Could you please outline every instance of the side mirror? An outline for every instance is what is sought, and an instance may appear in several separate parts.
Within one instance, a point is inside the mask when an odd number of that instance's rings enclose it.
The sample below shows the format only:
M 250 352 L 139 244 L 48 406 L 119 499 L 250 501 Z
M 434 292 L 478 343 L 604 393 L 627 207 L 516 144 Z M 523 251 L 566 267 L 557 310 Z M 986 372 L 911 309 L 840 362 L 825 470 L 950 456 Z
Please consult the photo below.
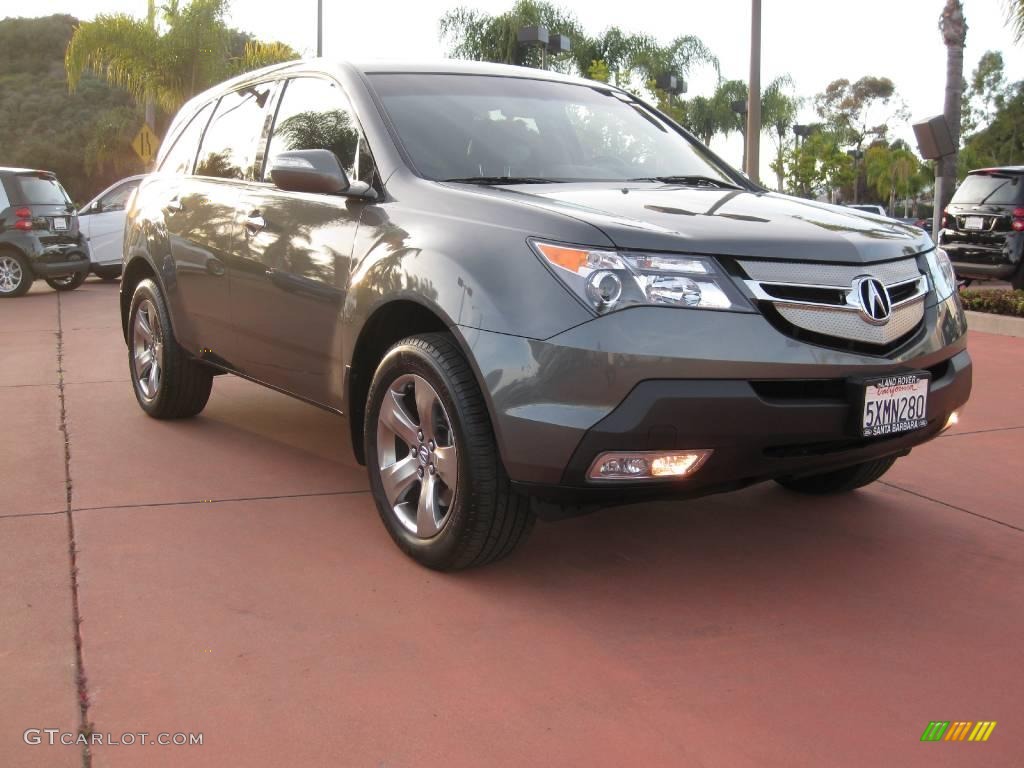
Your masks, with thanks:
M 350 182 L 334 153 L 324 149 L 307 149 L 282 152 L 275 157 L 271 163 L 269 173 L 272 182 L 280 189 L 287 191 L 328 194 L 345 194 L 373 199 L 377 196 L 372 188 L 361 182 Z

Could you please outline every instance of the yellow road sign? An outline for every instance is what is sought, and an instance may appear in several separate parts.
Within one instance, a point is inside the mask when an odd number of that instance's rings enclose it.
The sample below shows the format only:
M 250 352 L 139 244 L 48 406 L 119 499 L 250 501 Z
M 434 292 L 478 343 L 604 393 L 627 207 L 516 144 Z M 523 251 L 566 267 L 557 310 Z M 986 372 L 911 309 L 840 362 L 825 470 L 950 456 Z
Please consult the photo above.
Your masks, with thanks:
M 152 162 L 155 158 L 159 144 L 159 139 L 147 124 L 143 124 L 132 142 L 132 146 L 137 155 L 146 163 Z

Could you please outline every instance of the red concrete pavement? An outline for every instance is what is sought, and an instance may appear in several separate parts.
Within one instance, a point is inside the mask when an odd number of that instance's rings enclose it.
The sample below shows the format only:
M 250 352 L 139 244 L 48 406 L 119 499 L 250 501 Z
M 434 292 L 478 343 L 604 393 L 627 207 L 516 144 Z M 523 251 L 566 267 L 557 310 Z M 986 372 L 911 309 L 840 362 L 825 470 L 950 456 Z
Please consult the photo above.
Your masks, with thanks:
M 836 500 L 803 499 L 770 484 L 694 502 L 639 505 L 552 525 L 539 525 L 522 550 L 497 566 L 453 576 L 423 570 L 400 555 L 383 529 L 343 440 L 344 420 L 242 381 L 220 377 L 207 411 L 190 423 L 164 424 L 144 418 L 132 399 L 117 325 L 115 287 L 92 282 L 60 299 L 79 601 L 90 718 L 97 733 L 202 731 L 203 746 L 96 746 L 92 766 L 365 765 L 725 765 L 729 766 L 1018 765 L 1024 752 L 1024 612 L 1024 523 L 1017 500 L 1024 497 L 1023 341 L 975 334 L 976 393 L 960 426 L 899 462 L 883 483 Z M 52 510 L 51 483 L 63 492 L 63 477 L 41 477 L 35 491 L 3 462 L 3 472 L 28 516 L 0 518 L 0 576 L 11 603 L 0 626 L 0 673 L 16 695 L 1 697 L 0 765 L 56 765 L 82 759 L 78 748 L 23 745 L 19 733 L 39 721 L 65 728 L 77 702 L 67 656 L 73 633 L 64 515 L 33 514 Z M 40 398 L 0 443 L 64 448 L 42 401 L 58 398 L 55 384 L 0 385 L 0 403 L 22 389 Z M 920 734 L 931 719 L 999 721 L 989 743 L 922 744 Z M 48 593 L 47 625 L 18 605 L 43 586 Z M 27 324 L 46 325 L 34 296 L 24 304 Z M 21 365 L 6 345 L 0 348 L 0 366 Z M 18 323 L 18 311 L 2 306 L 7 331 Z

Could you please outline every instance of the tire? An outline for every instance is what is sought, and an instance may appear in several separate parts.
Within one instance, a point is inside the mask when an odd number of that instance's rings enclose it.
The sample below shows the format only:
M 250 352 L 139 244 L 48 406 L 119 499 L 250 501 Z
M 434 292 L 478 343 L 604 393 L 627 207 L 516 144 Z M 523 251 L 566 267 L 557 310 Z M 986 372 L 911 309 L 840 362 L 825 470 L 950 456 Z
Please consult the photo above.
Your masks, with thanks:
M 776 482 L 791 491 L 811 495 L 825 495 L 845 493 L 870 484 L 881 478 L 895 463 L 897 457 L 887 457 L 816 475 L 797 477 L 779 477 Z
M 1024 264 L 1022 264 L 1014 275 L 1010 278 L 1011 287 L 1015 290 L 1024 290 Z
M 21 296 L 28 292 L 34 280 L 34 276 L 29 266 L 28 260 L 21 254 L 15 251 L 7 249 L 0 249 L 0 298 L 12 298 Z
M 201 412 L 207 403 L 212 387 L 212 371 L 189 356 L 175 341 L 168 311 L 160 289 L 152 279 L 145 279 L 139 283 L 133 294 L 128 321 L 128 360 L 133 389 L 140 406 L 149 416 L 160 419 L 175 419 L 192 417 Z
M 98 266 L 93 269 L 94 274 L 103 281 L 112 281 L 118 279 L 121 275 L 122 269 L 120 265 L 116 265 L 112 266 Z
M 364 446 L 371 490 L 383 523 L 399 548 L 419 563 L 434 570 L 448 571 L 483 565 L 505 557 L 527 536 L 535 520 L 528 498 L 514 491 L 501 463 L 487 409 L 470 367 L 453 339 L 446 333 L 431 333 L 406 338 L 389 349 L 377 369 L 370 388 L 364 426 Z M 416 403 L 428 403 L 432 414 L 425 422 Z
M 67 276 L 55 278 L 45 278 L 45 282 L 53 289 L 59 291 L 68 291 L 75 290 L 83 284 L 88 274 L 89 273 L 82 271 Z

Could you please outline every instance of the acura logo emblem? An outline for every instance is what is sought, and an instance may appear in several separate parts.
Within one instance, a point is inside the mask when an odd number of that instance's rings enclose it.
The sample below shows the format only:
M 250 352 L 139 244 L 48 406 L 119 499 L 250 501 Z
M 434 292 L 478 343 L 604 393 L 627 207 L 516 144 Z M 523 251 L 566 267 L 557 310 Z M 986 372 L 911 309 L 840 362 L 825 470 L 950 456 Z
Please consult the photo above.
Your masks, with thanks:
M 891 300 L 887 289 L 881 281 L 872 277 L 859 277 L 853 283 L 853 296 L 855 296 L 861 313 L 865 319 L 874 324 L 886 324 L 891 317 Z

